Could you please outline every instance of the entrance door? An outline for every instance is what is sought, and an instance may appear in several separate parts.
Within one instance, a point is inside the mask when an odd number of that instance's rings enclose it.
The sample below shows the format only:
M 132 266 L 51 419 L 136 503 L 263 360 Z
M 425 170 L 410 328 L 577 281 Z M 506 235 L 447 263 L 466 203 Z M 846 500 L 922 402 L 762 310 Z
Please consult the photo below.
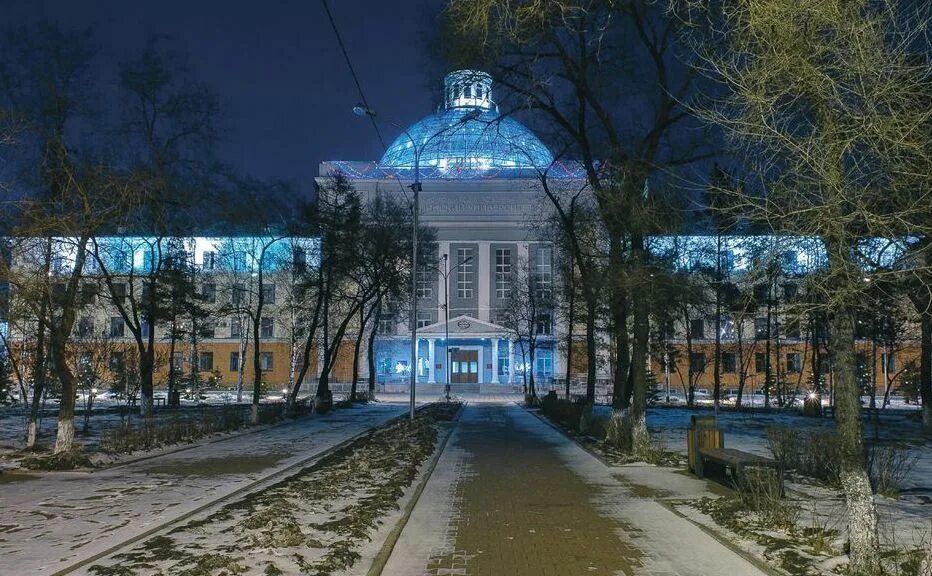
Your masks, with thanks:
M 478 383 L 478 350 L 453 350 L 451 353 L 451 383 Z

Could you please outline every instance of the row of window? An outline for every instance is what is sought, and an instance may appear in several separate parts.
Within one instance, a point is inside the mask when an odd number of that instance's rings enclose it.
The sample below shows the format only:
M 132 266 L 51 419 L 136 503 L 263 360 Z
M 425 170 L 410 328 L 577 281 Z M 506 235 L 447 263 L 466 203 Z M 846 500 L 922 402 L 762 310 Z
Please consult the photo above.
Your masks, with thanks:
M 800 373 L 803 369 L 803 361 L 802 354 L 797 352 L 785 354 L 785 372 L 790 373 Z M 732 352 L 725 352 L 721 354 L 720 368 L 722 373 L 734 373 L 738 372 L 737 354 Z M 694 374 L 704 371 L 707 367 L 707 361 L 705 353 L 699 352 L 690 354 L 689 371 Z M 768 366 L 767 354 L 759 352 L 754 355 L 754 367 L 756 373 L 766 373 Z M 881 365 L 886 364 L 887 373 L 896 372 L 896 353 L 882 353 L 881 358 Z M 869 363 L 866 355 L 858 354 L 856 360 L 856 365 L 860 376 L 867 372 Z M 822 357 L 818 373 L 826 375 L 829 371 L 829 363 L 827 357 Z
M 83 305 L 90 305 L 98 302 L 99 292 L 99 285 L 92 283 L 83 284 L 79 293 L 79 302 Z M 249 302 L 250 293 L 245 283 L 235 283 L 232 288 L 230 298 L 233 305 L 241 305 Z M 216 303 L 217 287 L 215 283 L 204 283 L 199 286 L 202 300 L 206 303 Z M 276 304 L 276 284 L 264 283 L 261 289 L 264 304 Z M 119 303 L 125 303 L 128 293 L 127 284 L 122 282 L 113 284 L 112 298 Z M 63 297 L 66 287 L 64 283 L 55 283 L 52 288 L 54 297 Z M 150 289 L 148 285 L 142 284 L 140 302 L 144 302 L 149 299 Z
M 536 322 L 536 335 L 553 335 L 553 320 L 552 313 L 545 313 L 538 314 Z M 396 322 L 394 316 L 390 315 L 381 315 L 378 319 L 378 333 L 384 335 L 389 335 L 394 334 Z M 418 329 L 424 328 L 434 323 L 433 313 L 429 310 L 417 311 L 417 325 Z
M 77 322 L 76 331 L 78 337 L 87 338 L 95 335 L 95 322 L 93 317 L 80 317 Z M 120 316 L 110 317 L 109 338 L 121 338 L 126 336 L 126 328 L 124 319 Z M 275 337 L 274 319 L 270 317 L 261 317 L 260 322 L 260 338 L 271 338 Z M 230 322 L 229 338 L 238 339 L 243 335 L 243 326 L 240 319 L 233 317 Z M 216 326 L 209 322 L 203 322 L 197 331 L 201 338 L 216 338 Z M 150 324 L 143 319 L 140 326 L 143 338 L 149 336 Z
M 456 296 L 460 299 L 472 299 L 474 295 L 474 248 L 464 247 L 456 249 L 456 258 L 453 264 L 456 272 L 455 276 Z M 513 267 L 513 254 L 511 248 L 496 248 L 494 252 L 494 286 L 496 299 L 506 299 L 511 296 Z M 552 247 L 543 246 L 536 249 L 532 271 L 536 289 L 548 292 L 552 287 L 553 278 L 552 261 Z M 417 283 L 417 294 L 419 298 L 429 298 L 433 296 L 432 277 L 426 267 L 418 272 Z
M 199 372 L 214 371 L 214 353 L 207 351 L 201 351 L 198 356 Z M 274 352 L 262 351 L 260 354 L 260 369 L 263 371 L 270 371 L 274 370 Z M 229 352 L 229 359 L 228 370 L 231 372 L 238 372 L 241 366 L 241 358 L 238 351 Z M 183 365 L 184 359 L 182 354 L 176 353 L 173 362 L 176 370 L 181 370 Z
M 765 315 L 753 318 L 754 334 L 755 340 L 766 340 L 770 334 L 775 334 L 779 327 L 779 333 L 783 336 L 790 339 L 800 339 L 802 334 L 801 328 L 802 320 L 797 316 L 788 314 L 783 322 L 779 322 L 775 316 L 768 319 Z M 871 338 L 871 330 L 882 330 L 885 321 L 889 324 L 892 320 L 884 319 L 878 322 L 873 322 L 859 318 L 855 325 L 855 338 L 859 340 Z M 714 330 L 714 322 L 704 318 L 695 318 L 690 320 L 689 329 L 689 336 L 693 339 L 707 339 L 706 327 L 708 323 L 712 324 Z M 732 339 L 737 337 L 737 325 L 729 318 L 722 318 L 720 328 L 721 338 Z M 827 326 L 822 322 L 813 328 L 820 334 L 827 335 Z M 666 338 L 674 338 L 674 333 L 672 321 L 665 328 Z

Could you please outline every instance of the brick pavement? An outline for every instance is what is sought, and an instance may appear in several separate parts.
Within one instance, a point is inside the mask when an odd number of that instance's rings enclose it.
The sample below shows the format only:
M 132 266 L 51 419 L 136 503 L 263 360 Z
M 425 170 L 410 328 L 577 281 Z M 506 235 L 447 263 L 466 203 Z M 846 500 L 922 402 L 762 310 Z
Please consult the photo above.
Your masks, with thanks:
M 699 576 L 703 575 L 758 576 L 764 573 L 689 522 L 650 498 L 636 496 L 610 469 L 531 414 L 515 404 L 468 405 L 382 574 L 386 576 L 521 576 L 526 575 L 561 576 L 615 574 Z

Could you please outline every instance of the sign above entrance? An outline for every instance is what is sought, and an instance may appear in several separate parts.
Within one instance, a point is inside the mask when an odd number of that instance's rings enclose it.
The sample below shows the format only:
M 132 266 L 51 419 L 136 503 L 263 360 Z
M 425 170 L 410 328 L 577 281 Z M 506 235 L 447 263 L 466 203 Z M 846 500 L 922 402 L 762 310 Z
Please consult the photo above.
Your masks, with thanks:
M 442 338 L 448 333 L 452 337 L 461 337 L 466 336 L 484 338 L 504 338 L 509 332 L 507 328 L 466 315 L 461 315 L 449 320 L 449 325 L 442 321 L 418 329 L 419 336 L 425 337 L 434 336 Z

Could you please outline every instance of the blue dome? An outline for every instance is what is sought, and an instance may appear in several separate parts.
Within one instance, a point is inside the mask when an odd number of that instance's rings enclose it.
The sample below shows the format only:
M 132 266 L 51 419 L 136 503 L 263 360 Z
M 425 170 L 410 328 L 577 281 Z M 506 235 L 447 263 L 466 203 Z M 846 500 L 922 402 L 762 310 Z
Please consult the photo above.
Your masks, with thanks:
M 438 112 L 412 125 L 389 146 L 379 163 L 379 169 L 413 169 L 418 155 L 420 169 L 439 176 L 453 176 L 458 173 L 506 169 L 547 169 L 553 162 L 552 155 L 539 139 L 527 128 L 512 118 L 500 116 L 491 95 L 491 78 L 483 72 L 462 70 L 450 73 L 445 79 L 445 103 Z
M 495 111 L 485 111 L 475 119 L 462 120 L 471 110 L 464 108 L 444 110 L 423 119 L 408 128 L 407 134 L 403 133 L 389 146 L 379 163 L 381 168 L 415 168 L 415 150 L 420 150 L 420 167 L 440 170 L 532 168 L 546 169 L 554 160 L 549 151 L 530 130 L 512 118 L 502 117 Z

